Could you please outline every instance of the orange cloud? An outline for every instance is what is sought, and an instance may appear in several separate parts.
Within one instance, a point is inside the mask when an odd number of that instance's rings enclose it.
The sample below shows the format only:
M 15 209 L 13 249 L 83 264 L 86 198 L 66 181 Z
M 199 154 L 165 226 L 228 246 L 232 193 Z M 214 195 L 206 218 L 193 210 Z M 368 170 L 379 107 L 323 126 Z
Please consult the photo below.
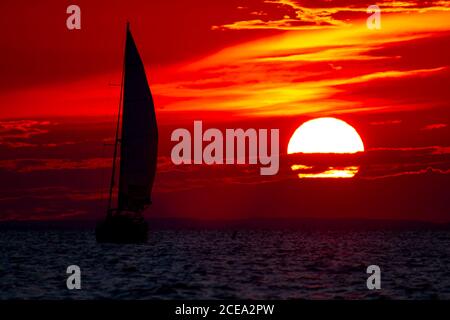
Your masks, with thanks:
M 294 0 L 267 0 L 263 2 L 271 4 L 275 7 L 284 7 L 286 10 L 286 15 L 281 19 L 266 20 L 256 19 L 243 20 L 212 27 L 213 30 L 221 30 L 266 29 L 289 30 L 303 30 L 326 29 L 349 25 L 352 23 L 348 19 L 338 17 L 350 13 L 362 13 L 366 14 L 367 10 L 368 4 L 343 6 L 339 7 L 327 6 L 325 5 L 332 5 L 332 2 L 326 2 L 324 7 L 317 8 L 305 6 Z M 421 13 L 435 11 L 450 11 L 450 1 L 431 1 L 421 5 L 415 1 L 386 1 L 377 4 L 384 14 L 393 13 Z M 259 15 L 270 16 L 269 12 L 260 12 Z M 296 13 L 294 16 L 288 15 L 292 10 Z
M 290 31 L 231 46 L 199 59 L 155 70 L 147 70 L 159 117 L 165 121 L 183 118 L 189 113 L 202 112 L 203 117 L 218 112 L 226 113 L 237 117 L 360 112 L 392 109 L 397 104 L 380 94 L 376 104 L 368 105 L 364 97 L 352 96 L 352 85 L 361 85 L 389 80 L 414 79 L 426 79 L 448 73 L 448 63 L 411 65 L 402 53 L 396 52 L 395 48 L 406 44 L 447 35 L 450 28 L 450 12 L 447 7 L 450 1 L 435 2 L 423 8 L 410 2 L 385 2 L 380 4 L 393 12 L 382 19 L 382 30 L 368 30 L 364 19 L 342 23 L 331 13 L 338 13 L 343 10 L 358 11 L 364 8 L 354 6 L 338 8 L 303 8 L 296 1 L 282 0 L 272 4 L 285 6 L 298 13 L 303 19 L 320 26 L 333 25 L 333 29 L 301 30 Z M 111 114 L 116 112 L 120 88 L 107 85 L 113 80 L 119 81 L 120 73 L 93 76 L 76 82 L 31 88 L 15 92 L 0 93 L 0 97 L 5 105 L 18 105 L 17 116 L 28 115 L 90 115 Z M 406 108 L 417 108 L 425 106 L 408 104 Z M 434 54 L 438 57 L 445 54 L 436 49 Z M 382 52 L 386 47 L 394 47 L 391 52 Z M 6 108 L 0 115 L 4 117 L 9 113 Z
M 173 71 L 175 76 L 182 72 L 184 78 L 174 81 L 153 84 L 153 90 L 157 96 L 171 97 L 173 101 L 165 104 L 161 114 L 175 112 L 227 112 L 237 116 L 266 116 L 355 112 L 389 109 L 395 102 L 388 101 L 382 102 L 382 94 L 378 106 L 368 106 L 362 98 L 336 99 L 337 94 L 350 90 L 351 85 L 408 78 L 423 79 L 448 72 L 448 64 L 419 68 L 403 63 L 403 54 L 376 54 L 377 50 L 434 37 L 450 30 L 450 12 L 427 8 L 417 8 L 407 15 L 396 13 L 383 18 L 383 26 L 381 30 L 368 30 L 364 19 L 352 25 L 342 25 L 332 30 L 290 31 L 282 34 L 244 43 L 229 47 Z M 401 68 L 390 67 L 391 61 L 397 61 Z M 403 10 L 407 5 L 395 3 L 391 7 L 397 6 Z M 408 105 L 409 108 L 424 107 L 420 105 Z M 352 69 L 343 65 L 355 65 Z

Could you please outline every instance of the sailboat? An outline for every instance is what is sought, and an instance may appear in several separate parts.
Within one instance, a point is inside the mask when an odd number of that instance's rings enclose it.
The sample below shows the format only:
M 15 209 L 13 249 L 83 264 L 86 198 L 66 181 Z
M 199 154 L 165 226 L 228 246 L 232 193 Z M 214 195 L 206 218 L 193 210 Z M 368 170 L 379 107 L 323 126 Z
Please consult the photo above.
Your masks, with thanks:
M 141 213 L 151 204 L 151 194 L 156 172 L 158 141 L 158 132 L 154 104 L 146 76 L 144 66 L 130 30 L 129 22 L 127 23 L 126 32 L 126 39 L 119 107 L 115 138 L 112 171 L 107 212 L 105 220 L 101 221 L 96 228 L 96 238 L 98 242 L 125 243 L 139 243 L 147 241 L 148 233 L 148 225 Z M 116 165 L 120 147 L 120 152 L 118 188 L 116 188 Z

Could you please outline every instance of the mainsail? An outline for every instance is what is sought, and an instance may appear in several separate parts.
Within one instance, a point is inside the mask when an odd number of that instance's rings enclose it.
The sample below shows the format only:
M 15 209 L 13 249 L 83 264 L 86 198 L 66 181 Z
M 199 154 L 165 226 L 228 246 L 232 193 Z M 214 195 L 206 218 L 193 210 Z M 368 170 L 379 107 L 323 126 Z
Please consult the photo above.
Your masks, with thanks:
M 144 67 L 131 33 L 127 26 L 123 82 L 122 123 L 120 145 L 120 162 L 118 200 L 118 210 L 139 212 L 151 203 L 151 192 L 156 171 L 157 155 L 158 132 L 153 100 L 147 80 Z

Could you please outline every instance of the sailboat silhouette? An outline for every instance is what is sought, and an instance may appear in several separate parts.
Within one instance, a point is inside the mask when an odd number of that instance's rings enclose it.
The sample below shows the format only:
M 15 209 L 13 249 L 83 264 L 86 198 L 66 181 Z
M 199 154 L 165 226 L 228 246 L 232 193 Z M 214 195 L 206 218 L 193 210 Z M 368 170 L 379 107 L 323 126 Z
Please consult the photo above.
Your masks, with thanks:
M 143 64 L 130 30 L 129 24 L 127 22 L 125 50 L 119 108 L 116 131 L 111 181 L 106 219 L 98 224 L 96 228 L 96 238 L 98 242 L 129 243 L 146 242 L 148 235 L 148 225 L 141 214 L 151 203 L 151 193 L 156 172 L 158 141 L 158 132 L 154 105 Z M 119 147 L 120 151 L 119 179 L 117 195 L 115 191 L 116 171 L 116 165 Z M 113 204 L 115 197 L 117 204 Z

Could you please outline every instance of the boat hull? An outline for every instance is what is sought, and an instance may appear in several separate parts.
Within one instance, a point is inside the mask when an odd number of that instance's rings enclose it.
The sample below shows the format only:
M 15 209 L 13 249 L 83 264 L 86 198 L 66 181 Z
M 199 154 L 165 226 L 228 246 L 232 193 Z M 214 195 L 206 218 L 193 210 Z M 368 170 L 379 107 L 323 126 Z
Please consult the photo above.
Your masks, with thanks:
M 115 215 L 113 216 L 109 216 L 103 221 L 97 224 L 96 231 L 96 240 L 100 243 L 145 243 L 148 239 L 148 223 L 141 217 L 136 217 L 125 215 Z

